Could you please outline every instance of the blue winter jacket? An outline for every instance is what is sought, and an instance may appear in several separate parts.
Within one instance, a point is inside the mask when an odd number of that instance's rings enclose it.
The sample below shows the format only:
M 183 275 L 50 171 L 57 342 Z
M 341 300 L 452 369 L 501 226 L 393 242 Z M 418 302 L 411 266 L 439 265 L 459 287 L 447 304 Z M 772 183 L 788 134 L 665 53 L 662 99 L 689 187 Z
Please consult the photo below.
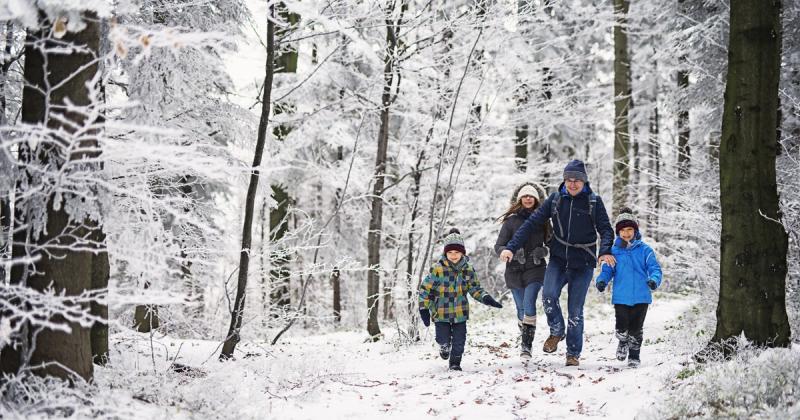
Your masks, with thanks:
M 593 193 L 587 181 L 582 192 L 574 197 L 568 193 L 563 182 L 558 191 L 550 195 L 534 213 L 529 216 L 516 232 L 511 240 L 506 244 L 505 248 L 513 253 L 522 246 L 533 231 L 535 226 L 542 225 L 552 218 L 552 206 L 556 197 L 560 195 L 558 213 L 558 220 L 552 220 L 554 234 L 549 243 L 551 263 L 558 263 L 564 267 L 571 268 L 595 267 L 597 262 L 597 249 L 596 242 L 599 234 L 600 238 L 599 255 L 610 255 L 614 237 L 614 233 L 601 197 L 596 196 L 594 224 L 590 212 L 590 198 Z M 586 249 L 566 245 L 557 239 L 560 238 L 569 244 L 596 244 Z
M 605 264 L 595 282 L 607 284 L 613 280 L 612 304 L 633 305 L 643 303 L 652 303 L 651 291 L 646 282 L 652 278 L 659 287 L 662 280 L 662 272 L 653 249 L 642 241 L 640 233 L 637 231 L 635 236 L 627 248 L 623 248 L 623 240 L 619 237 L 612 248 L 612 252 L 616 260 L 615 268 Z

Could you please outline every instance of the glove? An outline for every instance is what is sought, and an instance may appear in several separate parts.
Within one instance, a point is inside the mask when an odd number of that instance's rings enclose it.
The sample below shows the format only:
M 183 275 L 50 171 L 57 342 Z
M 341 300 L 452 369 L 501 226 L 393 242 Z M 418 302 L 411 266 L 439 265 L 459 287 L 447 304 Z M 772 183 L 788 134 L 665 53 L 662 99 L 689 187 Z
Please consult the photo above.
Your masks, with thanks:
M 537 247 L 533 249 L 532 254 L 534 261 L 538 264 L 542 263 L 544 258 L 548 256 L 549 253 L 548 248 L 544 247 Z
M 607 283 L 603 282 L 596 282 L 596 288 L 599 292 L 603 293 L 607 285 Z
M 519 248 L 521 249 L 518 249 L 514 256 L 513 260 L 517 261 L 520 264 L 524 265 L 526 261 L 526 257 L 525 255 L 524 248 Z
M 483 297 L 482 302 L 483 303 L 489 306 L 491 306 L 496 308 L 500 308 L 504 307 L 491 296 L 487 295 Z
M 657 286 L 657 284 L 654 280 L 650 279 L 647 282 L 648 287 L 652 290 L 656 290 Z
M 428 309 L 419 309 L 420 317 L 421 320 L 425 327 L 429 327 L 430 323 L 430 313 Z

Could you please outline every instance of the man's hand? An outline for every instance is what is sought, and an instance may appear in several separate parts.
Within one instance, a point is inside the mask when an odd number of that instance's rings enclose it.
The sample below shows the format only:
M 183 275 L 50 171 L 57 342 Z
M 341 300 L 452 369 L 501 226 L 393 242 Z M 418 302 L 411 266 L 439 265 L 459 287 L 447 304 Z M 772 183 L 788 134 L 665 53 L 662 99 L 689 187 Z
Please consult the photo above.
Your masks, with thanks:
M 511 261 L 513 257 L 513 253 L 511 251 L 506 249 L 501 252 L 500 257 L 499 257 L 502 262 L 506 262 L 506 263 Z
M 616 260 L 614 256 L 609 254 L 599 256 L 598 260 L 600 263 L 604 262 L 609 265 L 609 266 L 614 267 L 616 263 Z

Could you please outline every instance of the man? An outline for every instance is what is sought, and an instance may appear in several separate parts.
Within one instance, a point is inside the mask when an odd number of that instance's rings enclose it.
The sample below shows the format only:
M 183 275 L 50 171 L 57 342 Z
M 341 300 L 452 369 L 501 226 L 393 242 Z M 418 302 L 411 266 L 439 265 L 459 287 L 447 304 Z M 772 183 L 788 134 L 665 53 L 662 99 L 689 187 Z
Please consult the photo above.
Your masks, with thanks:
M 501 261 L 508 262 L 526 241 L 535 225 L 542 225 L 552 219 L 553 236 L 550 242 L 550 259 L 545 272 L 543 295 L 543 304 L 551 334 L 544 343 L 543 351 L 549 353 L 555 352 L 559 341 L 566 337 L 567 347 L 566 366 L 578 366 L 583 342 L 583 308 L 586 296 L 597 262 L 605 262 L 613 267 L 617 263 L 611 252 L 614 235 L 606 210 L 600 197 L 593 193 L 590 187 L 584 163 L 579 160 L 573 160 L 566 165 L 563 175 L 564 182 L 560 185 L 558 191 L 550 195 L 538 210 L 534 212 L 516 232 L 500 256 Z M 568 285 L 568 324 L 566 328 L 559 300 L 562 288 Z M 598 233 L 600 238 L 600 258 L 596 258 Z

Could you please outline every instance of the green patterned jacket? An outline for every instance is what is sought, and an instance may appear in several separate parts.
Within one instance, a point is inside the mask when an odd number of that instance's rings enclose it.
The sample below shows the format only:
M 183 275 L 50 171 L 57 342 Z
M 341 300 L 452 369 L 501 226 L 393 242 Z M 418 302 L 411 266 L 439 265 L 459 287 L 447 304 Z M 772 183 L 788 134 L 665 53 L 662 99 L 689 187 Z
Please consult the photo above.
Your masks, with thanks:
M 420 285 L 419 294 L 419 307 L 430 309 L 434 322 L 440 322 L 459 323 L 467 321 L 469 317 L 469 303 L 467 298 L 468 294 L 480 302 L 487 293 L 481 286 L 474 270 L 467 256 L 463 256 L 461 260 L 455 264 L 448 261 L 446 257 L 442 256 L 439 261 L 433 264 L 429 273 Z

